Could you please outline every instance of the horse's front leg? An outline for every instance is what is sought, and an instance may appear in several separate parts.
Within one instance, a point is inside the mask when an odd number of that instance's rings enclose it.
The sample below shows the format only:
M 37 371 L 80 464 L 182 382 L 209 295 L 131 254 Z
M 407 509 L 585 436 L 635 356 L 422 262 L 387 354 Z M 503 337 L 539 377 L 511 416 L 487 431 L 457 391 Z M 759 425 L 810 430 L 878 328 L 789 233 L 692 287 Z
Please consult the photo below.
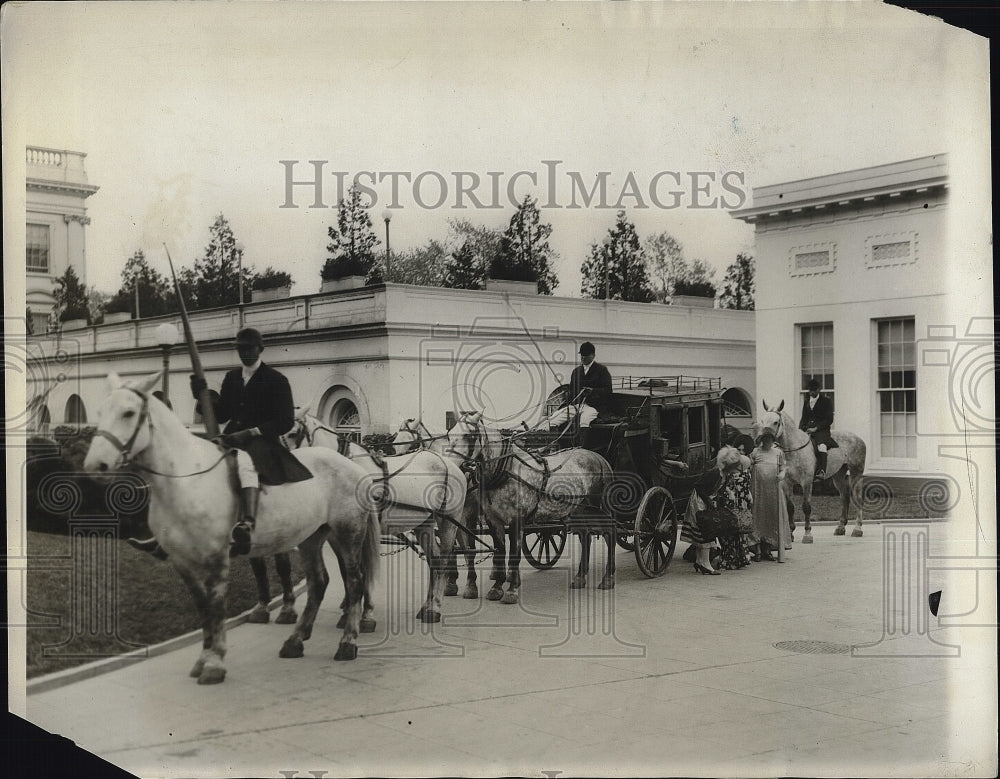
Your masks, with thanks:
M 477 580 L 476 563 L 476 553 L 475 549 L 477 538 L 472 529 L 471 517 L 467 516 L 467 512 L 463 512 L 462 521 L 464 532 L 463 537 L 464 553 L 467 571 L 466 583 L 462 595 L 464 599 L 478 599 L 479 595 Z
M 436 586 L 443 573 L 439 566 L 445 565 L 446 556 L 438 551 L 438 545 L 435 539 L 434 526 L 434 521 L 432 517 L 413 530 L 423 551 L 428 565 L 429 573 L 428 590 L 423 604 L 415 615 L 417 619 L 423 622 L 439 622 L 441 617 L 441 605 L 440 600 L 435 602 Z
M 789 535 L 789 540 L 794 542 L 794 534 L 796 527 L 794 518 L 795 512 L 795 506 L 792 497 L 794 493 L 794 487 L 791 483 L 785 482 L 786 489 L 782 491 L 786 506 L 787 519 Z M 783 498 L 779 495 L 779 500 Z
M 522 550 L 521 549 L 523 537 L 522 528 L 522 519 L 517 515 L 509 527 L 509 539 L 507 584 L 508 588 L 501 598 L 501 603 L 509 605 L 516 604 L 519 600 L 519 589 L 521 584 L 519 570 Z
M 581 589 L 586 587 L 588 574 L 590 565 L 591 539 L 589 530 L 583 529 L 576 532 L 580 545 L 581 551 L 580 560 L 576 574 L 570 583 L 570 589 Z
M 258 601 L 248 616 L 248 622 L 258 624 L 267 624 L 271 618 L 268 608 L 270 597 L 269 581 L 265 559 L 258 557 L 252 557 L 249 561 L 255 581 L 257 592 Z
M 302 657 L 304 653 L 303 642 L 310 638 L 314 622 L 329 582 L 329 576 L 322 558 L 322 545 L 326 535 L 327 528 L 323 527 L 299 545 L 300 559 L 305 572 L 307 584 L 307 601 L 302 614 L 291 635 L 284 643 L 279 652 L 279 658 L 295 658 Z M 345 575 L 345 590 L 351 595 Z
M 202 623 L 203 637 L 203 646 L 201 654 L 190 672 L 190 676 L 198 678 L 198 684 L 215 684 L 224 681 L 226 674 L 224 659 L 226 653 L 225 630 L 225 600 L 228 575 L 228 558 L 221 555 L 210 559 L 203 570 L 193 570 L 177 567 L 191 594 Z
M 295 597 L 292 579 L 292 568 L 290 552 L 276 554 L 274 558 L 275 566 L 282 588 L 282 607 L 275 620 L 277 624 L 295 624 L 298 617 L 294 607 Z
M 606 590 L 615 588 L 615 558 L 616 532 L 613 528 L 602 534 L 607 544 L 607 560 L 605 572 L 601 582 L 598 586 L 598 589 Z
M 457 529 L 456 525 L 444 518 L 439 518 L 438 527 L 439 553 L 431 565 L 431 582 L 433 610 L 425 613 L 423 618 L 425 622 L 438 622 L 441 618 L 443 599 L 445 593 L 446 581 L 450 577 L 450 573 L 453 567 L 457 581 L 457 572 L 455 548 L 455 540 Z M 457 594 L 457 583 L 455 589 Z
M 490 578 L 493 583 L 486 596 L 488 600 L 495 601 L 501 600 L 503 596 L 503 586 L 507 579 L 504 567 L 507 555 L 506 544 L 506 531 L 503 525 L 492 518 L 488 518 L 488 524 L 493 544 L 492 566 Z

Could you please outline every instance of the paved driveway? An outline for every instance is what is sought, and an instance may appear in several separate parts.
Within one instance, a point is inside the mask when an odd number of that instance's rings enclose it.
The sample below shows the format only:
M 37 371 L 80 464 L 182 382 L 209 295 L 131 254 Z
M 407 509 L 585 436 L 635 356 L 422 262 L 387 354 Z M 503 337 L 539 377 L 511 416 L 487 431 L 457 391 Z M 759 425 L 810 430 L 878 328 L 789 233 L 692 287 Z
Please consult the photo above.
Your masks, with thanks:
M 201 687 L 186 675 L 199 650 L 192 644 L 105 674 L 28 695 L 27 718 L 139 776 L 576 775 L 812 775 L 983 776 L 996 774 L 996 633 L 991 627 L 941 627 L 927 610 L 925 590 L 943 590 L 942 615 L 987 608 L 969 593 L 969 574 L 935 570 L 909 584 L 884 584 L 885 563 L 912 565 L 917 547 L 899 545 L 905 522 L 887 547 L 879 525 L 867 525 L 865 538 L 833 537 L 832 526 L 817 526 L 815 545 L 795 545 L 785 564 L 761 563 L 716 577 L 699 576 L 678 554 L 664 578 L 645 580 L 628 552 L 618 555 L 618 587 L 610 593 L 595 590 L 603 555 L 595 559 L 588 590 L 567 590 L 574 545 L 556 568 L 541 573 L 525 568 L 520 606 L 449 598 L 444 622 L 428 628 L 413 620 L 423 587 L 421 564 L 411 552 L 384 558 L 378 590 L 379 630 L 361 637 L 360 657 L 351 663 L 334 662 L 340 582 L 333 582 L 303 659 L 279 660 L 277 653 L 288 627 L 245 624 L 229 632 L 228 678 L 221 686 Z M 966 546 L 947 538 L 948 523 L 914 524 L 906 538 L 930 537 L 932 554 L 968 552 Z

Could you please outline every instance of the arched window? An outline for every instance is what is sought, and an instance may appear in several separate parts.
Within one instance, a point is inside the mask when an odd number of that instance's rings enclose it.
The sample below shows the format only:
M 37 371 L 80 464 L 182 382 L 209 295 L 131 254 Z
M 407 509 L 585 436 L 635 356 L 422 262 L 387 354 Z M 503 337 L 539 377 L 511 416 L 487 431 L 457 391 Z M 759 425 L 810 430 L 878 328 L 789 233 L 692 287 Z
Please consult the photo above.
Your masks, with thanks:
M 64 419 L 67 424 L 82 424 L 87 422 L 86 410 L 82 400 L 78 395 L 74 394 L 68 398 L 65 409 Z
M 747 393 L 738 387 L 732 387 L 724 391 L 722 396 L 724 404 L 725 416 L 729 419 L 735 418 L 740 420 L 752 418 L 753 414 L 753 405 Z
M 360 415 L 356 405 L 351 399 L 341 398 L 334 405 L 330 415 L 329 423 L 338 435 L 343 436 L 356 443 L 361 443 L 361 428 Z

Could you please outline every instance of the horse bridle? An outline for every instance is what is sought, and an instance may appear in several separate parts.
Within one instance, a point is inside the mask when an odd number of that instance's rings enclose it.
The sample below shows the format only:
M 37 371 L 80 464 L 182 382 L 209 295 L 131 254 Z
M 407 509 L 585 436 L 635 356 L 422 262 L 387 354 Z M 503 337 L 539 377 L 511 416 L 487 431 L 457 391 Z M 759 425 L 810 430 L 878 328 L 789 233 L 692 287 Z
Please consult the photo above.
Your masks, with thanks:
M 775 414 L 777 418 L 777 424 L 774 435 L 775 443 L 783 434 L 783 421 L 781 412 L 770 412 Z M 807 439 L 805 443 L 793 449 L 782 447 L 783 451 L 790 452 L 788 453 L 799 451 L 809 445 L 812 441 L 811 436 L 807 436 Z
M 125 387 L 130 391 L 140 397 L 142 402 L 136 426 L 128 440 L 123 444 L 119 438 L 109 431 L 99 428 L 95 431 L 94 436 L 105 438 L 119 451 L 120 462 L 116 462 L 114 470 L 118 470 L 130 464 L 130 454 L 144 422 L 148 423 L 152 433 L 152 423 L 149 416 L 149 403 L 148 396 L 133 387 Z

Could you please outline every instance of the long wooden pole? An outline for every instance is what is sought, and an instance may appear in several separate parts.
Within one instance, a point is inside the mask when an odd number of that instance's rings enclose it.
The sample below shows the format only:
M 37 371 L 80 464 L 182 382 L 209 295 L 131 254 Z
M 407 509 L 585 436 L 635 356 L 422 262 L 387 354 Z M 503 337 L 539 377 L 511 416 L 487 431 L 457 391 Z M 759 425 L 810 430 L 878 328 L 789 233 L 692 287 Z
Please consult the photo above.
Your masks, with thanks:
M 194 374 L 204 384 L 204 375 L 196 343 L 193 336 L 181 289 L 179 285 L 168 249 L 164 244 L 178 301 L 186 340 Z M 219 434 L 218 424 L 216 420 L 210 394 L 207 386 L 203 386 L 198 399 L 200 404 L 203 421 L 208 435 L 213 438 Z

